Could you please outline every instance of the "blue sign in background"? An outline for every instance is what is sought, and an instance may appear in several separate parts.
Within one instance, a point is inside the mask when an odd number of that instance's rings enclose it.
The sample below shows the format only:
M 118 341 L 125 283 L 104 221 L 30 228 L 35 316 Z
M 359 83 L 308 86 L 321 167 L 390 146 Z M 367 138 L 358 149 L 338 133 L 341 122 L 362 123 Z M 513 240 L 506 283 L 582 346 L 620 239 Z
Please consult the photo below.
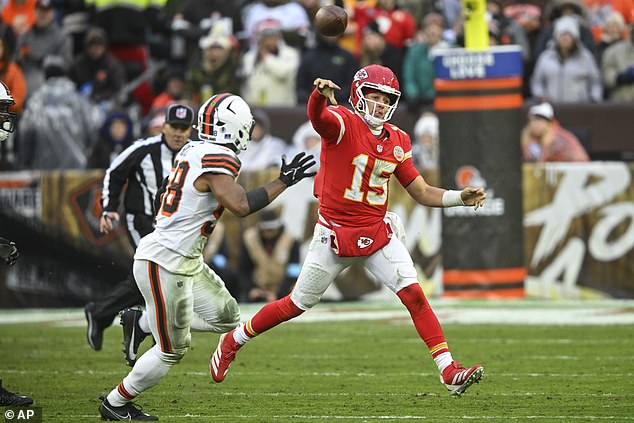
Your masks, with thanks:
M 456 48 L 439 50 L 435 55 L 434 60 L 434 67 L 437 79 L 450 80 L 475 79 L 484 79 L 501 78 L 521 76 L 523 71 L 523 63 L 520 46 L 502 46 L 500 47 L 492 47 L 487 50 L 479 51 L 474 51 Z

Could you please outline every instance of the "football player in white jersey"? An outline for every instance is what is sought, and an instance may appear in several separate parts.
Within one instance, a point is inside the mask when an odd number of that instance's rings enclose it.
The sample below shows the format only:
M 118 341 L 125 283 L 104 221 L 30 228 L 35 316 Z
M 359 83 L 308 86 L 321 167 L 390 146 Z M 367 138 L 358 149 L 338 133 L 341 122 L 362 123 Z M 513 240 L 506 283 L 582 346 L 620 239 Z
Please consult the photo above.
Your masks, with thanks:
M 202 105 L 198 113 L 198 127 L 200 142 L 190 142 L 177 154 L 157 215 L 155 230 L 141 240 L 134 256 L 134 277 L 145 300 L 150 329 L 157 343 L 139 358 L 131 371 L 105 398 L 99 408 L 102 418 L 112 420 L 158 420 L 158 418 L 143 412 L 132 403 L 136 396 L 158 383 L 173 365 L 180 361 L 190 345 L 190 330 L 218 332 L 227 332 L 237 326 L 240 320 L 238 304 L 225 287 L 224 283 L 203 261 L 202 252 L 208 238 L 225 208 L 242 217 L 262 209 L 288 187 L 313 174 L 306 171 L 315 164 L 313 157 L 300 153 L 288 163 L 283 159 L 279 178 L 247 193 L 236 181 L 241 164 L 237 153 L 247 148 L 253 126 L 253 116 L 247 103 L 241 97 L 225 93 L 213 96 Z

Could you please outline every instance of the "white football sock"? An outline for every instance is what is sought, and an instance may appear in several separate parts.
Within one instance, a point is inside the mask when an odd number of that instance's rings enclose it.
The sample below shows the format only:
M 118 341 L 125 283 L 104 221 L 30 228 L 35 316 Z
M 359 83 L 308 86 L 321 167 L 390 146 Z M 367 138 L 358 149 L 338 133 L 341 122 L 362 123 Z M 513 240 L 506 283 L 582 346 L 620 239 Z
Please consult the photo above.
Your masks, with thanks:
M 444 352 L 435 357 L 434 360 L 437 365 L 440 372 L 442 375 L 443 370 L 450 365 L 453 361 L 453 360 L 452 356 L 450 352 Z
M 244 329 L 245 325 L 246 324 L 242 323 L 234 330 L 233 335 L 234 340 L 240 345 L 243 345 L 251 339 L 246 333 Z

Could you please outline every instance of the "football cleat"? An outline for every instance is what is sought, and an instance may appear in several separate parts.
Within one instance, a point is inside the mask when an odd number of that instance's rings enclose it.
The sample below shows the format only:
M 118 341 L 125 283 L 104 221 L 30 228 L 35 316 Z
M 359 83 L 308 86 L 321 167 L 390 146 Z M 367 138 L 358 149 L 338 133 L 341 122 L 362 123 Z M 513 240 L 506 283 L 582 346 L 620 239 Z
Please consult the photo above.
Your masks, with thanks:
M 123 330 L 123 346 L 122 350 L 126 359 L 128 366 L 133 367 L 136 361 L 138 350 L 141 343 L 148 335 L 140 327 L 138 322 L 142 314 L 142 310 L 138 308 L 127 308 L 121 312 L 120 320 Z
M 27 406 L 33 404 L 33 399 L 28 396 L 19 395 L 15 393 L 9 391 L 2 387 L 2 381 L 0 378 L 0 406 Z
M 86 305 L 84 309 L 85 315 L 87 322 L 87 340 L 90 347 L 96 351 L 102 350 L 103 336 L 103 332 L 105 328 L 96 318 L 94 313 L 95 303 L 90 302 Z
M 449 366 L 444 369 L 440 378 L 441 382 L 446 386 L 450 394 L 454 396 L 459 396 L 466 391 L 468 387 L 475 383 L 478 383 L 484 377 L 484 370 L 482 366 L 478 365 L 467 368 L 463 367 L 460 363 L 453 361 Z
M 210 359 L 210 372 L 213 379 L 216 383 L 221 383 L 225 378 L 231 363 L 235 358 L 237 352 L 241 346 L 241 345 L 236 342 L 233 337 L 233 330 L 231 332 L 221 335 L 219 339 L 217 348 Z
M 106 397 L 99 407 L 99 411 L 103 420 L 118 421 L 155 421 L 159 420 L 157 416 L 150 415 L 142 411 L 142 408 L 132 403 L 128 403 L 120 407 L 116 407 L 110 404 Z

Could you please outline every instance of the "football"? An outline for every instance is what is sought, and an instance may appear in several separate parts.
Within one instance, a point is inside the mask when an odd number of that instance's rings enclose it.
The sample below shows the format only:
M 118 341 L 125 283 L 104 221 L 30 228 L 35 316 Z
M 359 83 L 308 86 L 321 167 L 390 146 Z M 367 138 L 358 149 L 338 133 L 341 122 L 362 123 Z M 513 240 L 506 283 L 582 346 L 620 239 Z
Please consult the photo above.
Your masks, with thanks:
M 325 36 L 337 36 L 342 34 L 346 29 L 348 18 L 346 11 L 341 7 L 333 5 L 329 5 L 320 8 L 317 12 L 314 19 L 314 26 L 319 33 Z

